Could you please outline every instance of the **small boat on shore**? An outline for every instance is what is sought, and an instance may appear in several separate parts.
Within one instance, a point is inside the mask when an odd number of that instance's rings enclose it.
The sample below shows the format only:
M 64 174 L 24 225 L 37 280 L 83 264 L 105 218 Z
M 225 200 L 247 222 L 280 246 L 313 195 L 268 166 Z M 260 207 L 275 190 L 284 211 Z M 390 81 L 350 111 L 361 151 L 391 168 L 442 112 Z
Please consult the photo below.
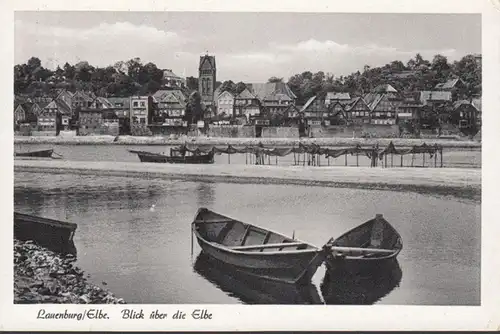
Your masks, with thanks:
M 51 155 L 55 152 L 54 151 L 53 149 L 45 149 L 47 150 L 43 150 L 24 152 L 15 152 L 15 156 L 20 157 L 41 157 L 48 158 L 53 156 Z
M 186 152 L 181 152 L 176 149 L 171 149 L 171 156 L 162 154 L 143 151 L 129 150 L 130 154 L 131 153 L 137 154 L 141 162 L 162 163 L 168 163 L 191 164 L 210 164 L 214 162 L 214 152 L 209 152 L 206 154 L 196 154 L 187 155 Z
M 58 220 L 15 212 L 14 213 L 14 237 L 21 241 L 31 240 L 38 244 L 56 252 L 67 253 L 76 253 L 76 249 L 74 247 L 73 239 L 77 224 Z
M 326 256 L 326 250 L 302 241 L 250 224 L 241 222 L 200 207 L 192 224 L 192 229 L 199 245 L 206 254 L 251 276 L 293 284 L 307 285 L 319 266 L 323 263 Z
M 394 261 L 401 250 L 403 246 L 401 237 L 397 231 L 385 220 L 381 214 L 377 214 L 375 218 L 349 231 L 327 244 L 330 250 L 325 262 L 328 270 L 341 270 L 349 272 L 362 272 L 374 270 L 388 262 Z

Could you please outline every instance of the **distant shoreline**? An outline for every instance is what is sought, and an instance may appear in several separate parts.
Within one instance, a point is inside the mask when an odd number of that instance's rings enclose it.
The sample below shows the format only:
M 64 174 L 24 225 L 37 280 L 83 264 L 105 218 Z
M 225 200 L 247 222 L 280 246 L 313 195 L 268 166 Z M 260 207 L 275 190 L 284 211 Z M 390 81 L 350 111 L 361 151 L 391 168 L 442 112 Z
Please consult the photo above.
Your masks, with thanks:
M 301 167 L 293 166 L 287 167 L 243 165 L 183 165 L 161 164 L 130 162 L 102 162 L 47 160 L 40 161 L 32 160 L 14 160 L 14 172 L 23 172 L 90 175 L 145 178 L 152 179 L 177 179 L 195 182 L 208 182 L 297 185 L 398 191 L 434 194 L 472 200 L 477 202 L 481 202 L 481 170 L 475 169 L 441 168 L 381 168 L 359 167 Z
M 172 138 L 157 136 L 146 137 L 124 136 L 115 137 L 113 136 L 97 136 L 55 137 L 30 137 L 16 136 L 14 139 L 14 144 L 75 145 L 158 145 L 166 146 L 171 145 L 180 145 L 186 143 L 204 145 L 232 145 L 236 146 L 257 145 L 261 143 L 265 146 L 298 146 L 299 143 L 306 144 L 316 144 L 322 146 L 328 146 L 332 147 L 337 146 L 354 146 L 358 144 L 362 146 L 368 146 L 379 145 L 382 149 L 392 141 L 396 147 L 407 147 L 421 145 L 425 143 L 429 145 L 439 144 L 445 148 L 470 149 L 481 149 L 481 143 L 476 141 L 466 140 L 463 141 L 450 139 L 429 138 L 423 139 L 391 138 L 371 138 L 367 139 L 359 138 L 263 138 L 237 138 L 215 137 L 190 137 Z

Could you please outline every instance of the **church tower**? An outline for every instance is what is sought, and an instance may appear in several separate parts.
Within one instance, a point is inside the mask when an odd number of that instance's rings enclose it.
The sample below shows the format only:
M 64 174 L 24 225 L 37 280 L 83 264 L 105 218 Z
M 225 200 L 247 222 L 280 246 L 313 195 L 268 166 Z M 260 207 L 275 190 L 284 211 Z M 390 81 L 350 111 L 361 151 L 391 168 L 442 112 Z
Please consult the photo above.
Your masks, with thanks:
M 210 56 L 207 54 L 204 56 L 200 56 L 199 71 L 199 91 L 201 98 L 201 102 L 207 106 L 213 104 L 215 99 L 214 94 L 216 82 L 216 69 L 215 56 Z

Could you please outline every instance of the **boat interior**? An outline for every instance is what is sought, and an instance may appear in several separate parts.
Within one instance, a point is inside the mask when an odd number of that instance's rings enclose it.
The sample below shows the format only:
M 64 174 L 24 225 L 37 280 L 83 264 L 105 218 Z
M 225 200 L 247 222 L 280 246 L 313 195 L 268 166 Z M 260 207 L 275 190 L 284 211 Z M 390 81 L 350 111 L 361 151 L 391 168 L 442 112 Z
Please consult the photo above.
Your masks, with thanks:
M 372 219 L 366 223 L 352 230 L 335 240 L 332 245 L 336 255 L 342 255 L 366 257 L 379 257 L 386 256 L 395 252 L 401 248 L 399 236 L 389 223 L 382 219 Z
M 306 243 L 298 241 L 280 234 L 266 230 L 250 224 L 246 224 L 218 214 L 210 211 L 201 211 L 197 216 L 194 222 L 195 227 L 198 233 L 207 241 L 222 245 L 236 251 L 253 252 L 265 252 L 288 251 L 311 249 L 316 249 L 315 247 Z

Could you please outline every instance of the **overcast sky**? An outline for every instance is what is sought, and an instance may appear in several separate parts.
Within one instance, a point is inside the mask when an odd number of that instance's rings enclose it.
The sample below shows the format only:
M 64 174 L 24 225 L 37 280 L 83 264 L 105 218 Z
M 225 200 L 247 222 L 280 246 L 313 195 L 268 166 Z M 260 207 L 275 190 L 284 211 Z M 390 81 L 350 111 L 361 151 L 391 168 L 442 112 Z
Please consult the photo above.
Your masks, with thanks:
M 145 63 L 152 61 L 160 68 L 169 68 L 179 75 L 197 76 L 199 56 L 207 51 L 216 57 L 217 69 L 217 80 L 227 80 L 251 82 L 265 82 L 271 75 L 288 79 L 291 75 L 308 70 L 315 72 L 320 70 L 338 75 L 347 74 L 362 69 L 364 65 L 379 66 L 394 60 L 406 61 L 419 52 L 429 61 L 437 53 L 447 56 L 449 60 L 456 60 L 467 54 L 481 53 L 481 17 L 476 14 L 378 14 L 284 13 L 159 12 L 15 12 L 15 64 L 24 63 L 32 56 L 40 58 L 44 66 L 54 68 L 67 62 L 72 64 L 84 60 L 95 66 L 113 65 L 117 61 L 139 57 Z

